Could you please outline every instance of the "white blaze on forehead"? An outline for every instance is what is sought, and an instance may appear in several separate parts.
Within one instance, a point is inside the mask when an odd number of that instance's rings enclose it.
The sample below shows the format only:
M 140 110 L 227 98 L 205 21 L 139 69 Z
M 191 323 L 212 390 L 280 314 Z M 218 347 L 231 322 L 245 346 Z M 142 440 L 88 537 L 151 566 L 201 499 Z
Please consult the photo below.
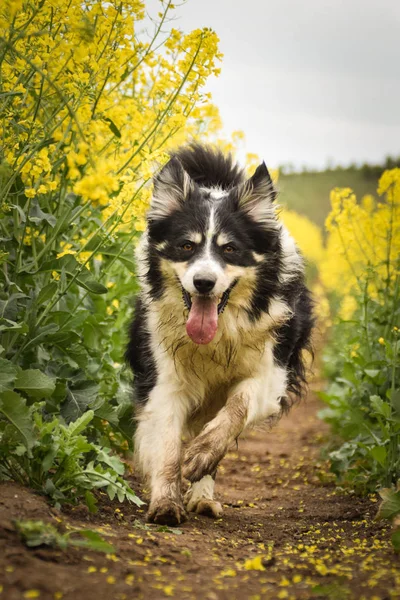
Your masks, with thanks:
M 212 240 L 216 232 L 215 208 L 216 207 L 212 206 L 211 205 L 210 210 L 208 225 L 206 233 L 206 241 L 207 239 L 206 248 L 206 254 L 210 251 Z
M 201 192 L 202 191 L 210 194 L 210 198 L 214 200 L 219 200 L 228 195 L 229 192 L 226 191 L 219 187 L 210 187 L 212 188 L 203 187 L 201 188 Z
M 200 256 L 193 261 L 189 266 L 181 279 L 183 287 L 190 293 L 197 293 L 194 284 L 194 278 L 214 279 L 216 283 L 214 290 L 216 294 L 223 293 L 231 283 L 228 278 L 224 275 L 224 269 L 220 263 L 213 254 L 213 240 L 217 232 L 217 227 L 216 208 L 211 203 L 205 233 L 205 244 Z

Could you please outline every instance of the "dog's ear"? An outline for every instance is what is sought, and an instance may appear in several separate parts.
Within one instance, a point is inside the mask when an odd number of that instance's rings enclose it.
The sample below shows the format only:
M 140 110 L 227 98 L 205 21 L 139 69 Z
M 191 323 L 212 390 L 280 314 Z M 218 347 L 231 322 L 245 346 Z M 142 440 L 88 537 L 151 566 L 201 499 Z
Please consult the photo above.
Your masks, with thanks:
M 258 223 L 267 225 L 276 220 L 275 209 L 272 203 L 276 198 L 277 193 L 270 175 L 264 161 L 257 168 L 253 176 L 242 184 L 238 186 L 238 208 Z
M 177 157 L 173 157 L 161 170 L 153 179 L 154 189 L 150 209 L 147 217 L 151 220 L 156 220 L 164 218 L 180 208 L 188 197 L 190 193 L 194 191 L 196 185 L 183 168 L 182 164 Z

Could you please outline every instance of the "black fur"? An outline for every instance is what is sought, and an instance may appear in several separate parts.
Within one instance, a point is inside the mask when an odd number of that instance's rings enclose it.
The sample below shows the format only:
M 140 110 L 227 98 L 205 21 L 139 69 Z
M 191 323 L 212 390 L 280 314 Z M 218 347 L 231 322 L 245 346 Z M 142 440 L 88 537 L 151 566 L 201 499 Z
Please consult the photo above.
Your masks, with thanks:
M 135 401 L 139 404 L 145 403 L 150 392 L 156 383 L 157 375 L 156 367 L 153 356 L 150 343 L 150 335 L 146 327 L 146 310 L 140 297 L 136 298 L 135 309 L 135 315 L 129 330 L 129 342 L 126 350 L 125 357 L 135 375 L 134 385 L 135 389 Z
M 230 155 L 225 155 L 220 151 L 207 146 L 203 146 L 197 143 L 193 143 L 182 148 L 172 155 L 179 159 L 184 169 L 197 184 L 206 187 L 213 187 L 218 186 L 224 189 L 229 189 L 241 183 L 244 179 L 244 175 L 243 171 L 238 165 L 234 163 Z
M 312 354 L 311 335 L 315 320 L 312 313 L 313 305 L 310 293 L 304 283 L 299 283 L 295 296 L 291 298 L 292 304 L 293 315 L 290 320 L 278 329 L 276 333 L 277 342 L 274 348 L 274 358 L 279 365 L 287 367 L 289 376 L 288 390 L 296 396 L 301 396 L 306 383 L 306 370 L 304 360 L 303 351 L 306 350 Z

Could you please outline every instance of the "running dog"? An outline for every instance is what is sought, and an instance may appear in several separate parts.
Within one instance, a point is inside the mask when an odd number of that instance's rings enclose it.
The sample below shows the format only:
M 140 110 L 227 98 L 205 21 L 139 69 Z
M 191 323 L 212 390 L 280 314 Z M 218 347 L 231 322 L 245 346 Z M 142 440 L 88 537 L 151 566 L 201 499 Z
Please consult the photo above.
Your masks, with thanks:
M 246 179 L 244 171 L 228 156 L 213 148 L 191 143 L 172 154 L 170 160 L 154 178 L 154 192 L 147 218 L 147 228 L 137 249 L 138 274 L 141 288 L 137 301 L 126 356 L 134 373 L 137 426 L 134 443 L 137 462 L 150 485 L 151 497 L 147 518 L 151 522 L 172 525 L 182 523 L 190 511 L 219 517 L 223 508 L 213 497 L 217 467 L 230 445 L 248 427 L 281 415 L 301 393 L 305 383 L 304 349 L 309 349 L 313 320 L 311 295 L 304 282 L 304 263 L 296 244 L 277 216 L 276 191 L 265 162 L 258 167 L 252 177 Z M 192 483 L 183 500 L 182 494 L 182 476 Z M 182 435 L 192 439 L 184 452 L 182 446 Z

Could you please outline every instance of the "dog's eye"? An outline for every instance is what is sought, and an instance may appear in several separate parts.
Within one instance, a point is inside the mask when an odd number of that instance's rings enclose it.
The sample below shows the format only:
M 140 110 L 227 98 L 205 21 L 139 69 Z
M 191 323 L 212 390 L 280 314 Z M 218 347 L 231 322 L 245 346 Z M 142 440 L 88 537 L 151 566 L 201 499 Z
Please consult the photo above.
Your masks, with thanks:
M 181 247 L 184 251 L 188 252 L 193 251 L 194 247 L 194 244 L 190 242 L 185 242 Z
M 224 253 L 231 253 L 235 252 L 236 248 L 232 245 L 228 245 L 224 247 Z

